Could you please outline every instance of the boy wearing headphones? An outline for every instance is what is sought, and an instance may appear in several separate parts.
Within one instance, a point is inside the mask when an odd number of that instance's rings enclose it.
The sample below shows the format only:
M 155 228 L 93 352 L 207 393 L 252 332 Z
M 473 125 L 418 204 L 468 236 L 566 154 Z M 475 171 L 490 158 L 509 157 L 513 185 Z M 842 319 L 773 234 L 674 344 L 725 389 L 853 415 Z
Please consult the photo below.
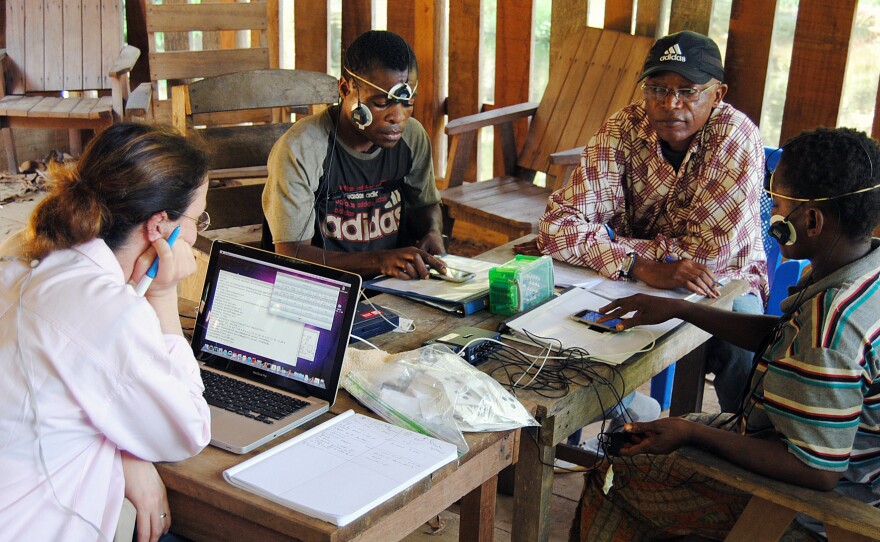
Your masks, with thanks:
M 810 259 L 811 269 L 782 303 L 783 317 L 739 314 L 678 300 L 661 299 L 640 295 L 618 300 L 601 309 L 611 318 L 636 313 L 618 326 L 622 329 L 680 318 L 735 344 L 756 351 L 745 399 L 735 413 L 707 419 L 669 418 L 646 423 L 630 423 L 624 428 L 632 434 L 619 455 L 629 458 L 622 467 L 615 463 L 614 490 L 602 494 L 603 472 L 589 476 L 574 529 L 582 540 L 639 539 L 648 531 L 654 536 L 695 534 L 721 540 L 742 511 L 750 496 L 676 465 L 674 456 L 642 456 L 638 454 L 668 454 L 683 446 L 696 446 L 759 474 L 801 486 L 836 491 L 876 506 L 880 499 L 880 464 L 876 460 L 880 439 L 880 325 L 880 241 L 871 235 L 880 220 L 880 146 L 863 133 L 848 129 L 819 129 L 799 135 L 788 142 L 767 191 L 773 199 L 774 219 L 769 232 L 781 241 L 784 257 Z M 791 525 L 786 540 L 816 539 L 806 522 Z M 674 510 L 661 504 L 675 501 Z
M 356 272 L 369 278 L 381 274 L 404 279 L 427 278 L 430 266 L 443 272 L 445 265 L 433 255 L 444 253 L 439 194 L 435 186 L 430 139 L 419 122 L 410 118 L 418 85 L 416 60 L 412 49 L 400 36 L 388 31 L 368 31 L 357 38 L 343 54 L 343 74 L 339 81 L 340 103 L 321 113 L 298 121 L 274 146 L 268 161 L 269 176 L 263 194 L 263 208 L 276 252 Z

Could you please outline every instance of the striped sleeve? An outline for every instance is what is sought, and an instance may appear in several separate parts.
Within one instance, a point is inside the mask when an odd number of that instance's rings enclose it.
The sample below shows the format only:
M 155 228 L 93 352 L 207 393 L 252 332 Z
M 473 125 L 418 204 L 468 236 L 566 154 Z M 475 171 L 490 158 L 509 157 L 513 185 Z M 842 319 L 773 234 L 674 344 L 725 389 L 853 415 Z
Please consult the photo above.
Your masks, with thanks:
M 789 325 L 797 330 L 795 340 L 767 364 L 761 406 L 773 425 L 786 441 L 791 452 L 806 464 L 823 470 L 842 471 L 848 470 L 852 459 L 868 471 L 875 472 L 880 465 L 880 450 L 863 448 L 865 434 L 878 434 L 877 415 L 880 411 L 880 402 L 867 394 L 877 375 L 877 351 L 880 326 L 876 320 L 876 295 L 880 282 L 875 274 L 858 280 L 844 290 L 826 290 L 815 296 Z

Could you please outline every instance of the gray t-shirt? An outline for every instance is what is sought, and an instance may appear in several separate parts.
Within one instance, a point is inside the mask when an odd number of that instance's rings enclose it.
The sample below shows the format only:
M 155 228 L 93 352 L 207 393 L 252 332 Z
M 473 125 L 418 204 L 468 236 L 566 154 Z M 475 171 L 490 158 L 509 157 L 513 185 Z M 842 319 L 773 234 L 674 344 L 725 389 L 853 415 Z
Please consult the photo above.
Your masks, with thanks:
M 311 238 L 313 245 L 336 251 L 347 252 L 370 251 L 395 248 L 411 241 L 404 230 L 406 214 L 441 201 L 435 184 L 430 143 L 426 132 L 417 120 L 410 118 L 397 145 L 390 149 L 375 148 L 367 152 L 356 152 L 334 136 L 335 107 L 324 112 L 298 121 L 274 145 L 268 161 L 268 179 L 263 194 L 263 208 L 272 236 L 273 243 L 295 242 Z M 321 226 L 316 236 L 316 224 Z

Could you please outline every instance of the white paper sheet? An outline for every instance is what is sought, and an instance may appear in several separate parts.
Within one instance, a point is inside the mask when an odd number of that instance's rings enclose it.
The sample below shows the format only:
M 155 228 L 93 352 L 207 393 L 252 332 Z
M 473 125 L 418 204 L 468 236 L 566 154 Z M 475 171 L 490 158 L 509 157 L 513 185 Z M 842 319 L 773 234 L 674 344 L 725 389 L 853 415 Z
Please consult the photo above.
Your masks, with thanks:
M 653 342 L 682 322 L 676 319 L 659 324 L 646 326 L 638 326 L 624 332 L 598 332 L 570 318 L 570 316 L 584 309 L 596 310 L 608 304 L 608 300 L 584 289 L 573 288 L 542 305 L 507 322 L 507 326 L 521 338 L 532 336 L 543 337 L 542 343 L 555 348 L 584 348 L 594 359 L 614 365 L 620 364 L 633 355 L 651 347 Z
M 224 478 L 232 484 L 311 516 L 342 526 L 352 521 L 459 456 L 455 445 L 355 413 L 350 410 L 302 434 L 224 472 Z

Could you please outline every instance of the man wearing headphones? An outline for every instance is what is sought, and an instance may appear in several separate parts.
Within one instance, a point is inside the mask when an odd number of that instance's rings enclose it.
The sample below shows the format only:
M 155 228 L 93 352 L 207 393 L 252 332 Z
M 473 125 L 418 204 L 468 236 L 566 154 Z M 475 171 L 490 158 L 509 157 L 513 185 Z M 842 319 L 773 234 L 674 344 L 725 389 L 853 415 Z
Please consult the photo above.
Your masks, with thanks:
M 343 54 L 343 74 L 339 81 L 340 103 L 321 113 L 298 121 L 274 146 L 268 161 L 269 177 L 263 193 L 263 208 L 276 252 L 356 272 L 369 278 L 381 274 L 404 279 L 427 278 L 429 268 L 446 269 L 442 261 L 433 255 L 444 253 L 439 194 L 435 186 L 430 139 L 419 122 L 410 118 L 418 84 L 416 59 L 411 48 L 400 36 L 388 31 L 368 31 L 357 38 Z
M 586 147 L 569 185 L 552 194 L 540 223 L 536 249 L 568 263 L 588 267 L 611 279 L 638 279 L 652 287 L 664 289 L 684 288 L 705 296 L 718 296 L 718 278 L 748 280 L 750 293 L 734 301 L 734 311 L 762 314 L 768 290 L 759 205 L 764 174 L 763 142 L 757 127 L 742 113 L 723 101 L 727 89 L 720 51 L 712 39 L 686 30 L 659 39 L 648 53 L 641 77 L 644 99 L 623 108 L 606 121 Z M 748 372 L 751 353 L 715 341 L 708 354 L 707 370 L 716 374 L 715 386 L 723 409 L 734 409 Z M 522 246 L 519 251 L 529 253 L 530 247 Z
M 821 490 L 832 490 L 876 506 L 880 501 L 880 464 L 876 460 L 880 437 L 876 429 L 880 424 L 880 363 L 880 240 L 871 236 L 880 219 L 880 145 L 854 129 L 819 129 L 801 134 L 787 142 L 767 192 L 773 199 L 774 220 L 769 232 L 780 241 L 783 257 L 810 260 L 811 269 L 781 304 L 783 316 L 737 314 L 681 300 L 661 300 L 644 294 L 620 299 L 603 308 L 609 318 L 633 312 L 619 327 L 658 323 L 675 317 L 685 320 L 710 333 L 757 352 L 743 402 L 729 415 L 661 419 L 653 422 L 626 424 L 629 439 L 619 454 L 629 459 L 614 464 L 614 490 L 602 492 L 605 476 L 602 468 L 588 477 L 574 529 L 580 540 L 633 540 L 696 533 L 708 539 L 724 539 L 751 497 L 678 464 L 671 452 L 685 445 L 701 448 L 743 468 L 774 479 Z M 815 523 L 798 517 L 781 540 L 818 540 Z

